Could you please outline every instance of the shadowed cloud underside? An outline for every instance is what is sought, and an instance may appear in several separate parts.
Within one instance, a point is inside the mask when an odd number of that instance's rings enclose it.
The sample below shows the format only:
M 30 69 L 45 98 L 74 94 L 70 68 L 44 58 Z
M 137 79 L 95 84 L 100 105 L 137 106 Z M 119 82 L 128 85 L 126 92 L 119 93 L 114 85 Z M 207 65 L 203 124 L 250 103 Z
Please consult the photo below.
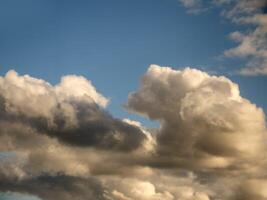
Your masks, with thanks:
M 63 77 L 60 83 L 56 85 L 25 75 L 21 76 L 14 71 L 9 71 L 4 77 L 0 77 L 1 110 L 0 127 L 0 150 L 11 154 L 6 156 L 1 156 L 0 171 L 0 190 L 4 192 L 13 192 L 34 195 L 44 200 L 68 199 L 139 200 L 215 200 L 225 199 L 236 200 L 243 199 L 252 200 L 266 198 L 267 178 L 264 171 L 266 164 L 266 133 L 265 116 L 263 110 L 240 95 L 238 86 L 226 77 L 210 75 L 202 71 L 190 68 L 181 71 L 152 64 L 143 76 L 138 90 L 129 94 L 125 107 L 128 111 L 137 113 L 160 123 L 160 127 L 152 129 L 143 126 L 138 122 L 127 119 L 119 119 L 114 117 L 104 109 L 109 100 L 98 92 L 90 81 L 81 76 L 72 75 Z

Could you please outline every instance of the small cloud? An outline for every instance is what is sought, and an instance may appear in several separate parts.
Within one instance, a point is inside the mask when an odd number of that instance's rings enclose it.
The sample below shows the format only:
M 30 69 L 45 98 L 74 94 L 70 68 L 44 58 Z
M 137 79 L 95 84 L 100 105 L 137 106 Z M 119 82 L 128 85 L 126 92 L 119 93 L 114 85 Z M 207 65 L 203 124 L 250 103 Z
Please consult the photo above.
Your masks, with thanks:
M 188 9 L 188 13 L 193 14 L 199 14 L 206 11 L 207 9 L 208 11 L 208 8 L 204 6 L 202 0 L 180 0 L 181 4 Z

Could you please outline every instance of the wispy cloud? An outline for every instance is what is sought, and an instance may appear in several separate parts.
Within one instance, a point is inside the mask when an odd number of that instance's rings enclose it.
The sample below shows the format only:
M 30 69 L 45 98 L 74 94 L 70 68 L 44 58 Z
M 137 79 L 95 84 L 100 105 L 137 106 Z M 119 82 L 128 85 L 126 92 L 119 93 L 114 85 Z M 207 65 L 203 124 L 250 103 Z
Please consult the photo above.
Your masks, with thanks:
M 252 0 L 248 1 L 246 0 L 235 2 L 233 9 L 226 10 L 223 12 L 226 17 L 230 19 L 235 23 L 242 25 L 250 25 L 256 27 L 251 29 L 244 33 L 237 31 L 231 34 L 230 37 L 239 44 L 235 47 L 225 51 L 224 54 L 227 57 L 236 57 L 245 58 L 249 61 L 246 66 L 240 70 L 240 73 L 244 75 L 267 75 L 267 16 L 263 10 L 267 5 L 267 0 Z
M 204 7 L 202 0 L 180 0 L 180 2 L 182 5 L 188 9 L 188 13 L 194 14 L 198 14 L 203 12 L 207 10 L 208 9 L 205 5 Z
M 237 46 L 230 49 L 224 51 L 224 57 L 237 57 L 242 58 L 247 60 L 247 64 L 238 72 L 243 75 L 267 75 L 267 16 L 264 10 L 267 6 L 267 0 L 216 0 L 210 2 L 209 6 L 213 4 L 213 6 L 220 7 L 222 10 L 221 15 L 239 26 L 246 25 L 250 26 L 247 31 L 236 31 L 230 34 L 230 38 L 237 42 Z M 190 9 L 199 7 L 199 4 L 203 6 L 203 2 L 199 1 L 183 1 L 184 6 L 190 10 Z

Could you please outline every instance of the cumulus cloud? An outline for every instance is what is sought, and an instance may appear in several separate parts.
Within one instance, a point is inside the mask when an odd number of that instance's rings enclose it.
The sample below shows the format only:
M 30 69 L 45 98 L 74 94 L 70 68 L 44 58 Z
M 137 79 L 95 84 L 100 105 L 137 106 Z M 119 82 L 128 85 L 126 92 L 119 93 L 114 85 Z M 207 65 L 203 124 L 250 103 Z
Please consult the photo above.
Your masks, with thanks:
M 115 118 L 106 111 L 104 109 L 108 101 L 104 96 L 97 92 L 91 82 L 82 77 L 72 75 L 64 77 L 58 85 L 53 86 L 42 80 L 31 77 L 27 75 L 23 76 L 18 75 L 15 71 L 9 71 L 5 77 L 0 77 L 0 109 L 1 114 L 0 119 L 0 151 L 15 155 L 6 160 L 2 160 L 0 164 L 0 179 L 9 180 L 23 180 L 40 176 L 45 173 L 51 175 L 56 176 L 58 173 L 73 177 L 88 177 L 92 174 L 96 173 L 119 173 L 119 171 L 125 171 L 134 159 L 129 157 L 129 152 L 134 156 L 140 154 L 144 155 L 153 150 L 152 139 L 149 132 L 144 129 L 140 124 L 135 124 Z
M 145 175 L 132 177 L 123 178 L 113 177 L 107 177 L 101 178 L 101 181 L 106 188 L 109 193 L 119 200 L 159 200 L 163 199 L 170 200 L 193 200 L 191 199 L 200 200 L 209 200 L 213 193 L 208 188 L 197 181 L 195 175 L 191 172 L 187 172 L 176 174 L 171 171 L 165 170 L 154 170 L 149 173 Z
M 108 100 L 96 91 L 93 85 L 83 77 L 73 76 L 75 75 L 63 77 L 59 85 L 53 86 L 42 80 L 36 79 L 26 75 L 21 77 L 14 71 L 9 71 L 6 76 L 0 78 L 0 93 L 2 112 L 1 117 L 3 121 L 8 120 L 23 122 L 36 129 L 41 133 L 47 134 L 56 138 L 61 141 L 72 145 L 83 146 L 96 146 L 104 149 L 106 148 L 118 150 L 132 150 L 138 147 L 146 137 L 137 126 L 133 126 L 111 116 L 109 113 L 101 108 L 107 105 Z
M 33 195 L 45 200 L 67 199 L 132 200 L 213 200 L 265 199 L 266 173 L 266 131 L 265 116 L 263 110 L 240 95 L 238 86 L 226 77 L 212 76 L 199 70 L 188 68 L 180 71 L 169 68 L 151 65 L 143 77 L 138 91 L 131 93 L 125 107 L 129 110 L 159 122 L 160 127 L 153 129 L 146 128 L 139 122 L 128 119 L 117 119 L 105 110 L 108 100 L 95 89 L 91 82 L 83 77 L 71 75 L 62 78 L 61 82 L 54 86 L 42 80 L 25 75 L 21 76 L 14 71 L 10 71 L 4 77 L 0 77 L 0 153 L 0 192 L 16 192 Z
M 132 111 L 139 113 L 152 119 L 160 121 L 161 127 L 157 136 L 157 150 L 159 155 L 165 157 L 160 160 L 166 161 L 165 165 L 183 165 L 195 167 L 212 168 L 223 168 L 232 167 L 238 164 L 238 166 L 246 165 L 250 162 L 254 163 L 261 160 L 262 152 L 265 148 L 266 144 L 265 139 L 266 130 L 265 125 L 265 119 L 263 111 L 255 105 L 240 96 L 238 86 L 225 77 L 221 77 L 211 76 L 203 72 L 193 69 L 188 68 L 182 71 L 177 71 L 167 67 L 161 67 L 152 65 L 142 79 L 141 85 L 138 91 L 130 94 L 127 108 Z
M 34 195 L 44 200 L 69 199 L 77 199 L 82 200 L 86 199 L 93 200 L 144 200 L 181 200 L 209 200 L 210 191 L 196 181 L 195 181 L 193 176 L 175 177 L 169 175 L 153 172 L 153 173 L 145 177 L 148 180 L 144 180 L 144 177 L 128 177 L 129 178 L 114 176 L 108 176 L 94 177 L 94 176 L 83 178 L 82 177 L 68 176 L 59 174 L 56 176 L 43 175 L 29 179 L 25 179 L 16 181 L 5 180 L 1 179 L 0 184 L 1 191 L 16 192 Z
M 111 179 L 108 184 L 112 185 L 112 188 L 117 188 L 113 190 L 112 189 L 111 193 L 116 199 L 121 200 L 131 200 L 135 199 L 146 200 L 157 200 L 164 199 L 169 200 L 174 199 L 173 195 L 168 192 L 156 192 L 155 186 L 151 183 L 147 181 L 141 181 L 137 179 L 121 179 L 117 180 Z M 130 190 L 128 189 L 131 188 Z

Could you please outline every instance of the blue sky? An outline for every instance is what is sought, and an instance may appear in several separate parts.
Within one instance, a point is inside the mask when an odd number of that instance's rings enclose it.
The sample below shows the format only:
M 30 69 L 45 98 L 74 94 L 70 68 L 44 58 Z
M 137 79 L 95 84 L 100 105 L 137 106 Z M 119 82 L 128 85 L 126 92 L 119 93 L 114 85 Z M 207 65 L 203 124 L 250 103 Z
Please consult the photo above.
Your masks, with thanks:
M 6 200 L 19 200 L 17 199 L 22 200 L 40 200 L 39 198 L 25 194 L 23 195 L 24 194 L 12 193 L 0 193 L 0 199 L 3 200 L 1 199 Z
M 118 117 L 128 117 L 128 113 L 124 112 L 120 105 L 125 103 L 129 92 L 137 88 L 139 79 L 151 63 L 176 68 L 190 66 L 225 75 L 239 67 L 241 62 L 239 59 L 223 59 L 217 58 L 222 55 L 224 50 L 232 47 L 236 44 L 228 38 L 228 34 L 236 30 L 244 29 L 244 26 L 237 26 L 228 20 L 221 17 L 217 8 L 198 15 L 188 14 L 185 8 L 176 0 L 163 1 L 159 0 L 140 0 L 132 1 L 118 0 L 110 1 L 104 0 L 78 1 L 26 0 L 22 1 L 16 0 L 9 0 L 0 2 L 0 72 L 2 76 L 10 69 L 14 69 L 21 74 L 27 74 L 44 79 L 54 84 L 58 82 L 61 76 L 67 74 L 79 74 L 89 78 L 100 92 L 112 100 L 108 109 Z M 264 93 L 264 86 L 267 82 L 266 77 L 240 77 L 235 75 L 230 78 L 239 83 L 242 94 L 267 110 L 265 95 L 258 95 Z M 136 115 L 131 117 L 140 120 Z M 151 122 L 142 120 L 147 124 Z
M 154 126 L 155 123 L 125 111 L 122 106 L 126 102 L 128 93 L 137 89 L 140 78 L 151 63 L 163 66 L 168 66 L 178 69 L 188 66 L 228 77 L 239 84 L 242 95 L 263 108 L 267 113 L 267 95 L 266 91 L 267 77 L 263 75 L 251 76 L 246 76 L 234 73 L 247 61 L 237 58 L 227 58 L 222 56 L 224 51 L 237 45 L 229 38 L 229 34 L 237 30 L 244 31 L 254 26 L 236 24 L 221 16 L 221 8 L 217 7 L 198 14 L 190 14 L 186 8 L 177 0 L 89 0 L 22 0 L 1 0 L 0 5 L 0 74 L 3 75 L 12 68 L 21 74 L 26 74 L 43 79 L 53 84 L 58 83 L 61 76 L 68 74 L 82 75 L 90 79 L 99 92 L 111 99 L 108 109 L 113 115 L 119 118 L 129 118 L 141 121 L 145 126 Z M 0 194 L 0 199 L 16 199 L 16 197 L 7 197 Z

